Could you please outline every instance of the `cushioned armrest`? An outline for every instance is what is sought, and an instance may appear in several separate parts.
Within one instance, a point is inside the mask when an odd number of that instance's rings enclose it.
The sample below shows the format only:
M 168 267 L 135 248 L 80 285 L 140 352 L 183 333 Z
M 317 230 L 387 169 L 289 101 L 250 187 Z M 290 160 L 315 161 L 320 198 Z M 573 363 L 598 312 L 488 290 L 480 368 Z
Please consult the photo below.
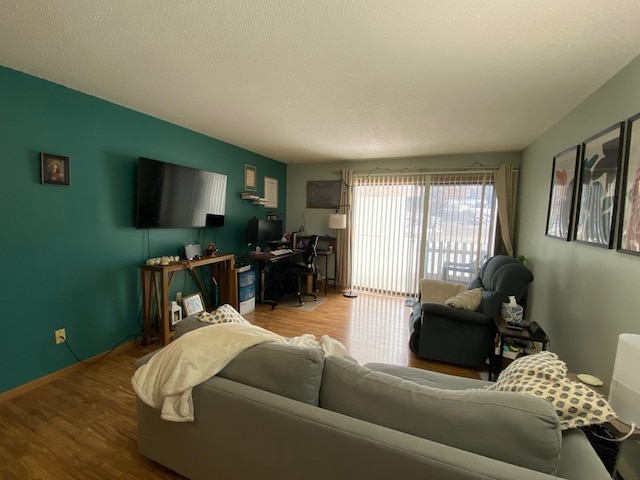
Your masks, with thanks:
M 486 325 L 491 323 L 493 320 L 482 313 L 469 311 L 462 309 L 457 309 L 447 305 L 436 303 L 427 302 L 422 304 L 422 321 L 427 322 L 430 316 L 445 317 L 451 320 L 466 323 L 481 325 Z

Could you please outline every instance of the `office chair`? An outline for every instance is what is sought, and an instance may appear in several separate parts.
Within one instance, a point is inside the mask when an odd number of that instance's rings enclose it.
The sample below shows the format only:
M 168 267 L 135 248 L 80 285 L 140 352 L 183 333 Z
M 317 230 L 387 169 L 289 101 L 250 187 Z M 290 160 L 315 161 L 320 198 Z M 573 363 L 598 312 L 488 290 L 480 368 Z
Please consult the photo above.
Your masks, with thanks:
M 319 299 L 315 293 L 308 293 L 302 289 L 303 282 L 302 281 L 303 278 L 308 280 L 311 275 L 311 281 L 315 281 L 315 271 L 314 260 L 317 254 L 317 246 L 319 237 L 316 235 L 312 235 L 302 255 L 303 264 L 290 263 L 285 268 L 285 274 L 287 278 L 292 280 L 292 284 L 300 304 L 300 306 L 304 305 L 303 295 L 313 296 L 315 300 Z

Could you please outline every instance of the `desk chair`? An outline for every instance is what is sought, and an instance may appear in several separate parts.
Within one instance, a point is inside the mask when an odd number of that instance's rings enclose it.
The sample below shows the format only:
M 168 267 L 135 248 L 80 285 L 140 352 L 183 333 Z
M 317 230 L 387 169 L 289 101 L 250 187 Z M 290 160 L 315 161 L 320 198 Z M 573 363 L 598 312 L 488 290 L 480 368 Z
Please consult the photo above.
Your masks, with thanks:
M 308 282 L 310 281 L 315 282 L 316 275 L 315 270 L 314 261 L 317 254 L 317 246 L 319 237 L 316 235 L 312 235 L 302 255 L 303 264 L 298 264 L 294 263 L 288 264 L 285 268 L 285 274 L 287 279 L 291 281 L 290 285 L 294 286 L 297 297 L 301 306 L 304 305 L 303 295 L 313 296 L 316 301 L 318 297 L 313 293 L 309 293 L 302 289 L 303 282 L 302 281 L 303 277 Z

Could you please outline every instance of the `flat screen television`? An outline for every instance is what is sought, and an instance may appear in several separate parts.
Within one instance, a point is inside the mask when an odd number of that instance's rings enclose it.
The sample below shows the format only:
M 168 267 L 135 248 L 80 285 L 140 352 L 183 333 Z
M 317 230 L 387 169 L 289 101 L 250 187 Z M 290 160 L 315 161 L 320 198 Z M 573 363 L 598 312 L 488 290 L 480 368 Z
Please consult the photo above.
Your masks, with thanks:
M 282 220 L 263 220 L 255 218 L 249 219 L 247 230 L 247 239 L 248 243 L 255 244 L 267 242 L 277 242 L 283 237 L 283 224 Z
M 224 224 L 227 179 L 226 175 L 175 164 L 139 157 L 138 169 L 136 215 L 135 224 L 138 229 L 155 228 L 179 228 L 220 226 Z

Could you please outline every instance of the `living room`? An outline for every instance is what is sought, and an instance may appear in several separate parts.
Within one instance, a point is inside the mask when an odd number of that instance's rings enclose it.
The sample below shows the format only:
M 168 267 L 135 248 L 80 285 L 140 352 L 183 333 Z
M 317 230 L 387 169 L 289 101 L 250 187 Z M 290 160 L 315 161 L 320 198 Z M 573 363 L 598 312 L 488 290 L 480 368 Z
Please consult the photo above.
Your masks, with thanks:
M 335 161 L 310 164 L 284 163 L 142 113 L 139 105 L 123 106 L 26 74 L 2 60 L 0 69 L 1 135 L 4 150 L 2 186 L 3 212 L 0 219 L 3 241 L 0 262 L 3 266 L 7 339 L 0 355 L 4 369 L 0 381 L 0 395 L 10 396 L 12 392 L 77 364 L 66 348 L 53 342 L 53 331 L 65 327 L 69 344 L 81 359 L 96 357 L 139 333 L 141 301 L 139 265 L 149 257 L 180 254 L 184 244 L 214 242 L 221 251 L 244 254 L 249 249 L 244 240 L 247 219 L 265 213 L 263 208 L 241 199 L 245 163 L 256 167 L 259 186 L 267 175 L 279 181 L 278 204 L 285 210 L 287 231 L 304 224 L 307 232 L 330 233 L 325 223 L 328 211 L 306 210 L 304 188 L 308 180 L 337 180 L 341 169 L 389 168 L 389 159 Z M 573 369 L 610 380 L 619 333 L 640 333 L 635 313 L 639 258 L 610 249 L 560 241 L 545 235 L 553 156 L 618 122 L 622 122 L 640 112 L 640 58 L 636 57 L 546 130 L 521 151 L 449 154 L 393 159 L 393 169 L 469 167 L 477 162 L 493 168 L 507 160 L 520 170 L 514 245 L 517 254 L 526 255 L 535 280 L 530 287 L 527 316 L 540 322 L 552 340 L 551 348 Z M 133 215 L 137 158 L 143 156 L 219 172 L 228 176 L 227 215 L 224 227 L 203 232 L 191 229 L 144 231 L 135 229 Z M 40 152 L 70 157 L 70 186 L 41 185 Z M 640 468 L 637 442 L 624 445 L 631 453 L 625 456 L 637 478 Z

